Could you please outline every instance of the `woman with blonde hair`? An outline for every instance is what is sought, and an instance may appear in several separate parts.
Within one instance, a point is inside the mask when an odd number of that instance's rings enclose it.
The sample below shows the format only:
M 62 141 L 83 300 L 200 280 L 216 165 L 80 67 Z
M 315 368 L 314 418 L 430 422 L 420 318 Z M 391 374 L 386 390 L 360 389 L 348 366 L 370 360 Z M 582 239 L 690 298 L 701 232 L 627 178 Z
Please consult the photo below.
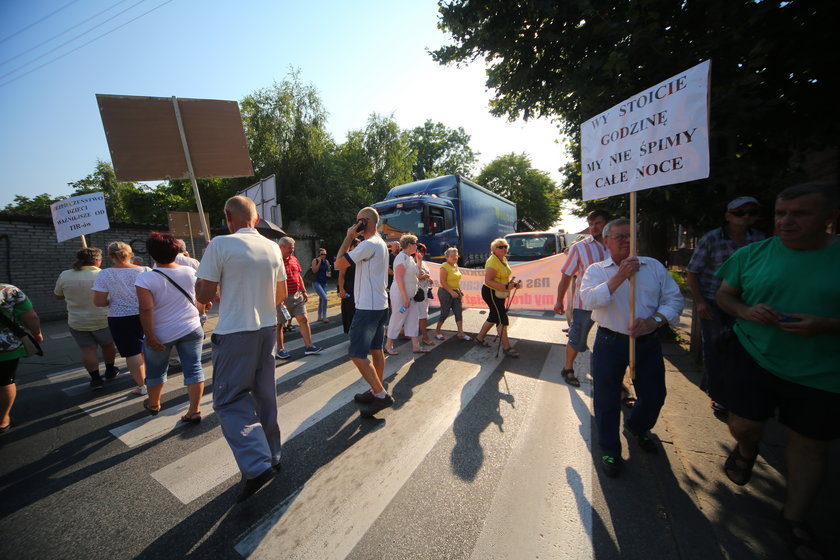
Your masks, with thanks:
M 460 284 L 462 275 L 457 263 L 459 256 L 458 249 L 454 247 L 449 247 L 444 254 L 446 261 L 441 267 L 439 277 L 438 298 L 440 302 L 440 314 L 435 331 L 435 338 L 443 341 L 442 326 L 449 314 L 450 310 L 454 313 L 457 330 L 457 336 L 460 340 L 471 341 L 470 337 L 463 332 L 462 306 Z
M 93 286 L 93 303 L 98 307 L 108 307 L 108 326 L 118 351 L 125 359 L 130 373 L 136 385 L 132 392 L 135 396 L 147 394 L 145 383 L 145 363 L 143 354 L 144 342 L 144 332 L 140 321 L 139 306 L 135 284 L 138 275 L 151 269 L 145 266 L 139 266 L 132 263 L 133 252 L 130 246 L 119 241 L 110 244 L 107 249 L 108 255 L 113 264 L 110 268 L 104 269 L 96 276 Z
M 386 354 L 393 355 L 397 354 L 393 346 L 395 340 L 403 327 L 407 336 L 411 339 L 412 349 L 415 353 L 428 352 L 428 349 L 423 348 L 418 340 L 419 322 L 419 307 L 413 299 L 418 287 L 418 267 L 413 257 L 417 247 L 417 237 L 407 233 L 400 238 L 401 251 L 394 260 L 394 281 L 391 286 L 390 292 L 391 314 L 384 350 Z
M 511 289 L 519 287 L 519 283 L 512 281 L 511 276 L 512 272 L 506 258 L 508 247 L 506 240 L 502 238 L 496 238 L 490 245 L 491 255 L 487 260 L 485 266 L 485 279 L 482 289 L 482 297 L 489 309 L 488 317 L 475 338 L 476 343 L 482 346 L 490 346 L 485 340 L 486 333 L 496 324 L 504 354 L 510 357 L 519 358 L 519 353 L 510 346 L 507 331 L 509 323 L 505 301 Z

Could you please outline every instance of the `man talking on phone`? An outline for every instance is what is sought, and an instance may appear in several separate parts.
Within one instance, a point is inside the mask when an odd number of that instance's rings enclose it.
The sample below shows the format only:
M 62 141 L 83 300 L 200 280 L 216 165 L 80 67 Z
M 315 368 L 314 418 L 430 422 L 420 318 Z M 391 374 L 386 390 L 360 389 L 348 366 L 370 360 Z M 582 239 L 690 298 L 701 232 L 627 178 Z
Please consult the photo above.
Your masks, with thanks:
M 349 333 L 350 337 L 349 356 L 369 385 L 369 391 L 355 395 L 354 400 L 358 403 L 362 417 L 371 417 L 377 412 L 393 405 L 395 400 L 388 394 L 383 385 L 385 361 L 383 349 L 386 323 L 388 315 L 388 298 L 386 289 L 388 273 L 388 248 L 383 239 L 377 234 L 378 213 L 373 207 L 365 207 L 358 212 L 355 223 L 347 229 L 346 235 L 338 252 L 335 269 L 339 271 L 345 270 L 355 263 L 355 312 Z M 360 235 L 364 239 L 351 251 L 347 252 L 353 240 Z

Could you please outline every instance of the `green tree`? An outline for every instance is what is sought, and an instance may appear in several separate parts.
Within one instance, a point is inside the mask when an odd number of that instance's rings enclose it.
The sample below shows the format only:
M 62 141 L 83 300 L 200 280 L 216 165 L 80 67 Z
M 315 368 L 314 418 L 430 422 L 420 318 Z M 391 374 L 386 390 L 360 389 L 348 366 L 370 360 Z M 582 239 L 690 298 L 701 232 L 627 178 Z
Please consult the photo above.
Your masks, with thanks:
M 31 198 L 21 195 L 15 195 L 14 202 L 6 205 L 3 211 L 9 213 L 21 215 L 51 217 L 51 212 L 50 205 L 67 197 L 58 197 L 54 198 L 46 192 Z
M 416 158 L 413 168 L 413 179 L 418 180 L 451 174 L 458 174 L 469 177 L 472 173 L 479 154 L 473 151 L 469 145 L 471 137 L 460 127 L 453 129 L 448 128 L 441 122 L 434 123 L 430 118 L 424 124 L 413 129 L 409 133 L 409 143 Z
M 241 111 L 256 177 L 265 177 L 275 173 L 278 189 L 278 195 L 286 222 L 308 216 L 314 218 L 315 212 L 323 208 L 323 186 L 325 182 L 326 158 L 331 156 L 335 148 L 334 141 L 326 129 L 327 113 L 314 86 L 301 83 L 298 71 L 292 71 L 285 80 L 246 96 L 241 103 Z M 315 219 L 311 219 L 313 225 L 317 226 Z
M 510 153 L 498 157 L 485 166 L 476 180 L 480 184 L 517 204 L 517 213 L 520 218 L 528 217 L 545 229 L 551 226 L 559 219 L 561 208 L 561 198 L 558 189 L 547 173 L 533 168 L 529 157 L 525 154 Z
M 711 226 L 719 221 L 722 207 L 708 204 L 710 199 L 722 202 L 734 193 L 754 194 L 770 202 L 767 190 L 805 177 L 799 165 L 808 150 L 837 146 L 837 118 L 826 118 L 825 109 L 834 105 L 839 90 L 832 36 L 837 8 L 828 0 L 765 2 L 750 0 L 714 0 L 699 2 L 581 0 L 577 2 L 497 2 L 489 0 L 457 0 L 440 4 L 440 28 L 449 32 L 455 42 L 432 53 L 441 64 L 467 62 L 483 56 L 488 65 L 487 86 L 496 92 L 490 111 L 513 118 L 554 117 L 569 139 L 568 153 L 577 160 L 580 147 L 579 124 L 633 94 L 706 59 L 712 59 L 710 144 L 712 176 L 696 184 L 657 188 L 639 193 L 639 210 L 650 225 L 673 221 Z M 577 161 L 565 166 L 564 194 L 580 199 L 580 169 Z M 614 197 L 605 204 L 620 209 L 627 197 Z
M 108 215 L 109 221 L 149 221 L 149 215 L 143 212 L 139 212 L 138 204 L 146 192 L 132 182 L 121 182 L 117 180 L 112 165 L 108 162 L 97 160 L 94 172 L 81 179 L 68 184 L 73 190 L 73 196 L 98 192 L 102 192 L 105 200 L 105 204 Z M 166 223 L 165 218 L 162 223 Z

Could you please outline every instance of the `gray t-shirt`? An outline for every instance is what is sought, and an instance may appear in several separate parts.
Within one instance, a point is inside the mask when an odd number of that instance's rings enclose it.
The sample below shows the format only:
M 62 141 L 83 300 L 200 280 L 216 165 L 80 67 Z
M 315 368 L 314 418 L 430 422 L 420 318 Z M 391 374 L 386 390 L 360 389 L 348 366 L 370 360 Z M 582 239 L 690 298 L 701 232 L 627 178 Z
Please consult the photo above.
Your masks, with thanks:
M 355 290 L 354 297 L 356 309 L 367 310 L 382 310 L 388 307 L 387 289 L 388 267 L 389 262 L 387 245 L 381 237 L 375 235 L 363 241 L 354 249 L 345 255 L 350 262 L 356 265 L 355 269 L 354 286 Z

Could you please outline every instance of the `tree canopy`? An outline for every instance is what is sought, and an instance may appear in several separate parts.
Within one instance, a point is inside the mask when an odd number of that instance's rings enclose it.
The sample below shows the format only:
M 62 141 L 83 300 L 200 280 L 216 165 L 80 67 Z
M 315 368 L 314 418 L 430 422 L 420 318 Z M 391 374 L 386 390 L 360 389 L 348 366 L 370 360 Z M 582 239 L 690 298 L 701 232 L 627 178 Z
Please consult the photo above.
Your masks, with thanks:
M 702 2 L 580 0 L 576 2 L 498 2 L 491 0 L 455 0 L 440 4 L 439 27 L 450 34 L 455 43 L 431 53 L 440 64 L 467 62 L 483 57 L 488 66 L 487 86 L 495 91 L 491 112 L 511 118 L 552 117 L 569 139 L 567 149 L 575 161 L 565 167 L 564 194 L 580 199 L 579 124 L 639 91 L 704 60 L 712 59 L 710 145 L 712 177 L 697 186 L 664 187 L 639 193 L 640 215 L 647 211 L 649 219 L 717 223 L 725 199 L 734 193 L 759 195 L 805 177 L 802 161 L 810 150 L 837 146 L 837 119 L 825 115 L 837 98 L 836 51 L 831 40 L 837 10 L 829 0 L 796 0 L 780 2 L 747 0 L 713 0 Z M 615 197 L 606 204 L 619 209 L 626 197 Z M 717 198 L 719 206 L 707 204 Z
M 413 180 L 419 180 L 451 174 L 458 174 L 464 176 L 471 176 L 479 153 L 474 152 L 469 145 L 471 137 L 461 126 L 456 129 L 447 128 L 443 123 L 433 122 L 430 118 L 424 124 L 413 129 L 409 133 L 409 143 L 416 159 L 413 166 Z
M 517 213 L 520 219 L 527 217 L 534 221 L 543 229 L 548 229 L 559 219 L 561 208 L 561 198 L 556 186 L 547 173 L 533 168 L 529 157 L 525 154 L 510 153 L 497 158 L 484 167 L 476 180 L 479 184 L 517 204 Z

